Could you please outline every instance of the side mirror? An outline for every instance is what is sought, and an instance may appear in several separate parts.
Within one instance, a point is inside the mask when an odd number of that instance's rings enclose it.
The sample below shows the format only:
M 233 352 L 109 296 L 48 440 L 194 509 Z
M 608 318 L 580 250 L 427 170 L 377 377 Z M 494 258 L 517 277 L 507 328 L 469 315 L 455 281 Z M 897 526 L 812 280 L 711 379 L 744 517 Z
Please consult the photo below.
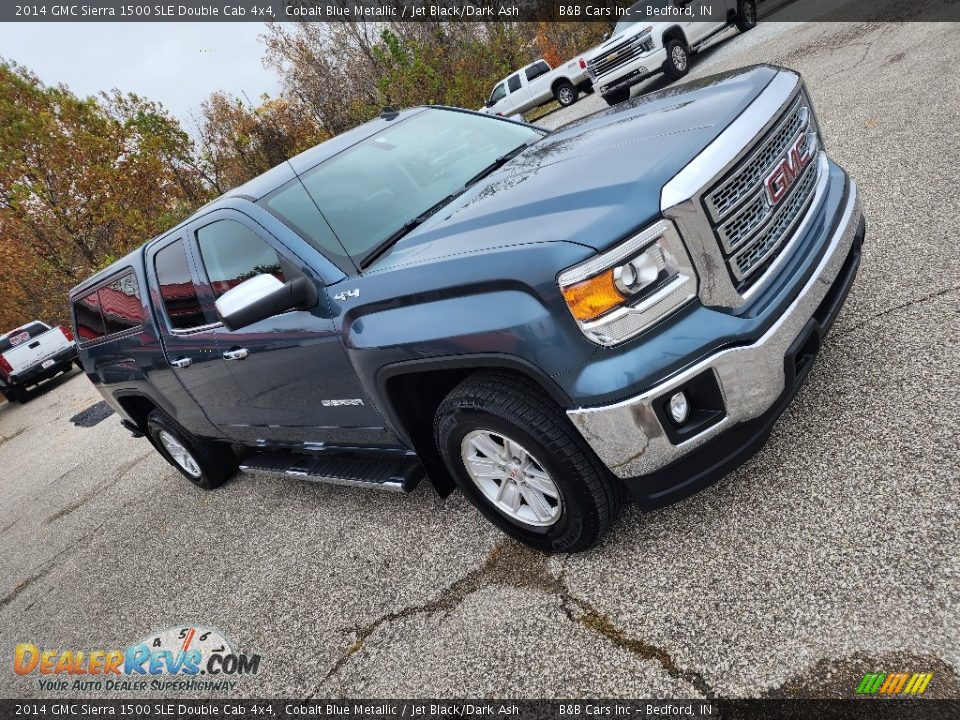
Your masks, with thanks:
M 489 108 L 493 106 L 495 104 L 492 100 L 488 99 L 485 103 L 485 107 Z
M 236 330 L 250 325 L 259 321 L 299 307 L 309 307 L 317 302 L 317 292 L 312 283 L 304 276 L 284 283 L 271 274 L 259 274 L 239 284 L 222 295 L 215 304 L 224 326 L 231 330 Z
M 605 42 L 607 40 L 611 37 L 611 33 L 609 32 L 606 33 L 605 32 L 601 40 Z

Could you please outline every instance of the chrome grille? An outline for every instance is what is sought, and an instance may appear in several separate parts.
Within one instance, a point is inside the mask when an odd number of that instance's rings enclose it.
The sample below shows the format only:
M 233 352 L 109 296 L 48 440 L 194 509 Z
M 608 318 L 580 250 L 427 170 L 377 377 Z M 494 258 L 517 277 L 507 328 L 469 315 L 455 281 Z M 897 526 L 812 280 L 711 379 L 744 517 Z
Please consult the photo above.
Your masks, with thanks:
M 774 258 L 809 205 L 815 190 L 819 166 L 817 155 L 820 148 L 815 125 L 806 97 L 801 93 L 789 106 L 780 119 L 721 181 L 704 195 L 707 214 L 721 247 L 737 290 L 743 293 L 759 276 L 758 272 Z M 781 199 L 772 205 L 763 183 L 786 157 L 788 152 L 802 137 L 806 137 L 806 155 L 812 157 Z
M 809 107 L 798 98 L 785 117 L 768 138 L 738 170 L 717 189 L 708 195 L 708 200 L 714 219 L 718 219 L 722 216 L 760 183 L 772 167 L 774 162 L 798 136 L 801 129 L 809 124 Z
M 612 48 L 588 63 L 588 71 L 595 77 L 600 77 L 650 51 L 653 45 L 650 34 L 644 35 L 636 36 Z
M 775 214 L 773 222 L 762 232 L 755 237 L 750 244 L 731 258 L 730 264 L 736 280 L 743 280 L 764 264 L 770 258 L 807 207 L 813 195 L 813 190 L 816 183 L 818 163 L 811 161 L 797 182 L 793 191 Z

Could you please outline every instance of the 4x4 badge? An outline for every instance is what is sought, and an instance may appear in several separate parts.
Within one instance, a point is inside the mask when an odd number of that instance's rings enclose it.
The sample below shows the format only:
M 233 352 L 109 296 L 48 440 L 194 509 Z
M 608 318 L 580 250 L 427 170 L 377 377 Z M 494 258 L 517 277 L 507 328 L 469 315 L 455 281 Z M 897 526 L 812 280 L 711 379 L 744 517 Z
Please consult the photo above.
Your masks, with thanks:
M 349 298 L 354 297 L 359 297 L 360 293 L 359 287 L 351 290 L 343 291 L 334 295 L 334 299 L 339 301 L 343 301 Z

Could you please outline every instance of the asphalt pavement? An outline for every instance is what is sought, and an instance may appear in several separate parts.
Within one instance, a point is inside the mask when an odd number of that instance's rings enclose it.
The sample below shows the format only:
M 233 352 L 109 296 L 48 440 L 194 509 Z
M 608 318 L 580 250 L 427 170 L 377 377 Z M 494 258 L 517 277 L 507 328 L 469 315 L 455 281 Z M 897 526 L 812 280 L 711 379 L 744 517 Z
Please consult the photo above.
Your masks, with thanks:
M 238 678 L 233 695 L 573 697 L 578 696 L 850 696 L 864 672 L 934 672 L 927 695 L 958 697 L 960 581 L 960 406 L 956 385 L 960 356 L 960 256 L 957 252 L 960 162 L 960 37 L 949 24 L 876 24 L 770 25 L 727 37 L 694 61 L 692 76 L 754 63 L 780 63 L 804 73 L 830 153 L 857 180 L 869 225 L 858 280 L 805 386 L 759 455 L 715 486 L 677 505 L 647 515 L 630 506 L 600 548 L 577 556 L 543 556 L 503 538 L 458 493 L 442 502 L 425 482 L 409 497 L 245 474 L 215 492 L 198 491 L 161 460 L 146 441 L 131 438 L 112 416 L 95 423 L 96 411 L 70 422 L 100 399 L 86 378 L 75 371 L 44 389 L 26 406 L 0 404 L 0 654 L 0 697 L 76 696 L 78 692 L 41 690 L 36 675 L 20 677 L 9 669 L 15 643 L 62 649 L 121 648 L 162 628 L 199 625 L 218 628 L 244 651 L 261 655 L 259 675 Z M 596 94 L 540 122 L 565 122 L 605 108 Z

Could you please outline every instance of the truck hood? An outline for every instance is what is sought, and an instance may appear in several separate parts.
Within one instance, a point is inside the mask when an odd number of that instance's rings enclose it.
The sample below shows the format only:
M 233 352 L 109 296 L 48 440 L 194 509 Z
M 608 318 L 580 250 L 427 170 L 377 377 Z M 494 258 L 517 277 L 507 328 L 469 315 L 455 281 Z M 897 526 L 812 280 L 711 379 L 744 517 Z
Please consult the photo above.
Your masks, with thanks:
M 601 252 L 659 216 L 661 188 L 726 128 L 758 96 L 779 70 L 772 66 L 756 66 L 708 77 L 638 98 L 547 135 L 402 240 L 373 267 L 378 270 L 457 254 L 522 244 L 556 241 L 575 242 Z

